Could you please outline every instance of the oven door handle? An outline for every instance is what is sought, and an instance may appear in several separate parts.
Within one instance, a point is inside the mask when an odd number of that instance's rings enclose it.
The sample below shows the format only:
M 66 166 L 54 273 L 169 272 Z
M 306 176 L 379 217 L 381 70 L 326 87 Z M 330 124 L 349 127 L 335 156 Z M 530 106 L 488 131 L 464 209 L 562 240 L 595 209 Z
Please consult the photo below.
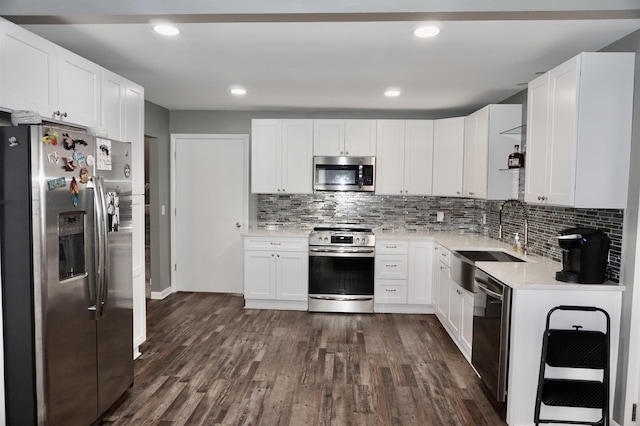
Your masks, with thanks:
M 309 298 L 312 299 L 320 300 L 343 301 L 366 301 L 371 300 L 374 298 L 371 296 L 360 296 L 362 297 L 356 296 L 343 297 L 337 296 L 316 296 L 310 295 Z
M 330 257 L 332 256 L 337 257 L 355 255 L 362 255 L 362 257 L 373 257 L 375 254 L 375 249 L 346 249 L 324 248 L 309 248 L 309 256 L 326 256 Z
M 501 301 L 503 300 L 503 295 L 493 291 L 488 288 L 484 282 L 476 278 L 475 281 L 476 285 L 480 290 L 493 297 Z

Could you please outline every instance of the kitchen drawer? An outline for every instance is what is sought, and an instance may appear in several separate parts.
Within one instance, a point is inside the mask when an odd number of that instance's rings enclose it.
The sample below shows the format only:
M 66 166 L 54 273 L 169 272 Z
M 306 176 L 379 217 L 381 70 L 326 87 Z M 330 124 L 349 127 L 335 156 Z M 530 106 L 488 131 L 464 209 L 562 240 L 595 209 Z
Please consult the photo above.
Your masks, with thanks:
M 408 241 L 394 241 L 390 240 L 388 241 L 378 241 L 376 245 L 376 255 L 383 254 L 408 254 Z
M 252 237 L 244 238 L 244 249 L 247 250 L 281 251 L 297 251 L 304 252 L 308 251 L 308 238 L 274 238 Z
M 393 279 L 397 280 L 402 279 L 407 279 L 408 263 L 408 258 L 404 255 L 386 255 L 380 256 L 376 255 L 375 262 L 375 279 Z
M 387 279 L 383 280 L 375 280 L 374 301 L 376 303 L 387 303 L 406 304 L 407 300 L 407 280 L 390 280 Z
M 450 251 L 441 246 L 438 246 L 439 250 L 437 250 L 439 262 L 449 267 L 450 265 L 450 255 L 451 257 Z

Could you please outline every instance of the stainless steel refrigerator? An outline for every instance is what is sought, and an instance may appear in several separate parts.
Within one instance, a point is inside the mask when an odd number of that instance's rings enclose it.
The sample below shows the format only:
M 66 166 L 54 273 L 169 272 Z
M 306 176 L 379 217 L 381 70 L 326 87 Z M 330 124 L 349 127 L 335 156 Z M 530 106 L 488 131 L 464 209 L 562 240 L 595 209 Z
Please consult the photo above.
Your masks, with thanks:
M 105 412 L 133 383 L 132 266 L 132 237 L 130 144 L 92 136 L 77 130 L 40 125 L 21 125 L 14 127 L 0 127 L 0 171 L 2 179 L 0 187 L 0 223 L 6 414 L 9 425 L 89 425 Z

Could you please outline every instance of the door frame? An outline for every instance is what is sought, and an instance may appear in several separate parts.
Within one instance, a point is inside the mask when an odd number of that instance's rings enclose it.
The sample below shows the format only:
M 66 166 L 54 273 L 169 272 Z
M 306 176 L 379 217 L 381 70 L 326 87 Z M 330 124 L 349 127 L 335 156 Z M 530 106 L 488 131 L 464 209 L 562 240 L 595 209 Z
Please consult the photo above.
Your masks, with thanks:
M 178 139 L 192 139 L 235 140 L 239 143 L 243 143 L 243 165 L 244 171 L 243 194 L 242 199 L 243 203 L 241 228 L 243 232 L 248 229 L 249 221 L 249 181 L 250 175 L 249 168 L 250 164 L 249 159 L 249 135 L 243 134 L 198 134 L 172 133 L 170 143 L 170 221 L 171 231 L 170 235 L 171 239 L 171 280 L 170 293 L 176 292 L 176 266 L 177 250 L 176 243 L 177 239 L 176 232 L 177 225 L 175 212 L 177 207 L 175 203 L 176 197 L 176 152 Z

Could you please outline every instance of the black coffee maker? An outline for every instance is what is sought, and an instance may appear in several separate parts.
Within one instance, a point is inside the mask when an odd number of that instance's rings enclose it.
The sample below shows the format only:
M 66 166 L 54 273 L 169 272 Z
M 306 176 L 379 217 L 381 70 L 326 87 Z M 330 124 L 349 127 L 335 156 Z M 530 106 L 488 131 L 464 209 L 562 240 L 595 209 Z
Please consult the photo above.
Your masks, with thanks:
M 565 282 L 591 284 L 603 283 L 606 279 L 606 272 L 608 261 L 608 253 L 610 245 L 610 239 L 603 231 L 591 228 L 570 228 L 559 232 L 557 237 L 559 245 L 562 249 L 562 256 L 563 270 L 556 273 L 556 280 Z

